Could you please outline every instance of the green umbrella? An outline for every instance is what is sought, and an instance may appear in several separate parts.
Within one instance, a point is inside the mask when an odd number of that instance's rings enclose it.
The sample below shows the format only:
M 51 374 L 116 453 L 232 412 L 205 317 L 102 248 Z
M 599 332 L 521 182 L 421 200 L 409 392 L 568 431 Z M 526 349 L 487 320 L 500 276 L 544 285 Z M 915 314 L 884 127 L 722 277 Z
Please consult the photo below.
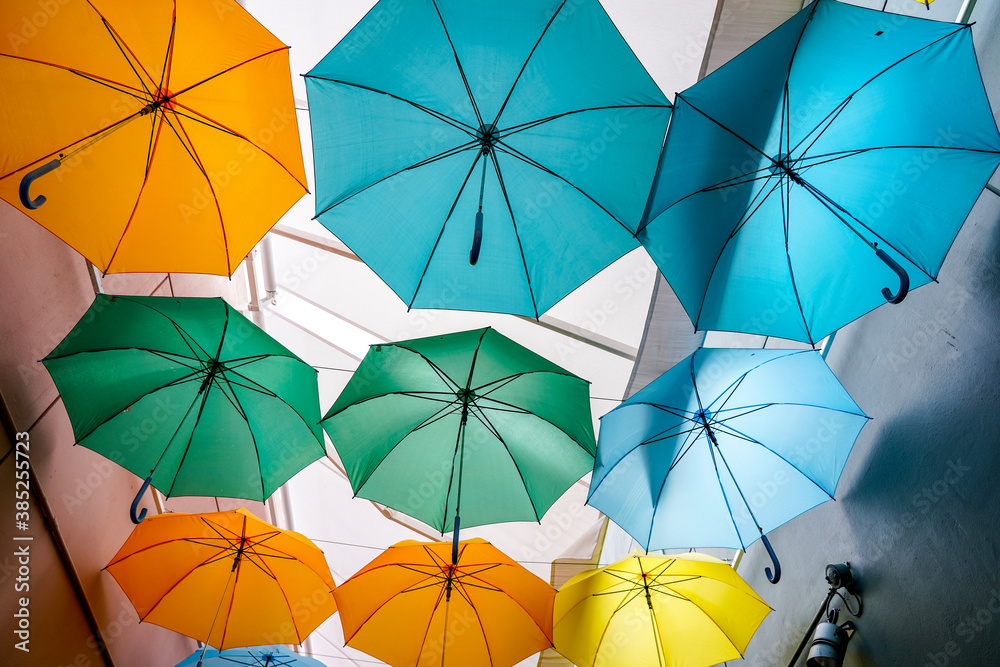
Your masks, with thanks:
M 459 513 L 465 526 L 520 520 L 538 521 L 565 490 L 593 467 L 595 443 L 587 382 L 489 328 L 373 346 L 322 423 L 340 455 L 356 495 L 377 501 L 418 519 L 442 531 L 454 515 L 457 534 Z
M 60 393 L 72 423 L 77 443 L 93 450 L 147 480 L 133 503 L 133 521 L 142 520 L 134 514 L 140 497 L 151 482 L 167 496 L 222 496 L 263 501 L 299 470 L 325 454 L 320 431 L 317 372 L 219 298 L 134 297 L 98 294 L 93 304 L 64 340 L 43 361 Z

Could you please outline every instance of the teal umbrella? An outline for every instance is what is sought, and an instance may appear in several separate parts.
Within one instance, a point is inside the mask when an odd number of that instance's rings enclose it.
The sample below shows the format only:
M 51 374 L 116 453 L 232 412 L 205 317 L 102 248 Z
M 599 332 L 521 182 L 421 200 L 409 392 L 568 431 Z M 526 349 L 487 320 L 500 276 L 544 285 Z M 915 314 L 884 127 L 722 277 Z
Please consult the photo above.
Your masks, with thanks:
M 699 349 L 601 418 L 600 440 L 588 500 L 648 550 L 714 547 L 744 549 L 760 538 L 775 561 L 774 582 L 780 577 L 780 568 L 765 534 L 822 502 L 832 499 L 842 472 L 857 437 L 868 419 L 831 371 L 817 350 Z
M 979 73 L 970 26 L 895 15 L 827 0 L 816 1 L 678 97 L 649 203 L 649 215 L 637 234 L 678 297 L 697 329 L 747 332 L 813 343 L 889 300 L 897 304 L 908 291 L 936 279 L 944 258 L 964 221 L 1000 161 L 1000 137 Z
M 281 667 L 285 666 L 300 667 L 324 667 L 322 663 L 316 659 L 299 655 L 291 651 L 282 645 L 271 645 L 228 649 L 223 651 L 211 648 L 204 651 L 198 650 L 174 667 Z
M 607 265 L 638 246 L 633 234 L 642 215 L 671 107 L 596 0 L 381 0 L 328 55 L 306 75 L 314 154 L 317 219 L 367 263 L 409 307 L 503 312 L 537 317 Z
M 355 494 L 387 505 L 444 532 L 455 516 L 456 542 L 459 514 L 464 526 L 523 520 L 538 521 L 565 490 L 592 468 L 595 445 L 587 382 L 489 328 L 373 346 L 322 422 L 344 464 Z
M 134 297 L 97 294 L 92 305 L 65 339 L 42 361 L 56 384 L 71 421 L 77 441 L 147 480 L 133 503 L 133 521 L 142 520 L 135 515 L 138 500 L 150 483 L 168 496 L 222 496 L 263 501 L 299 470 L 326 454 L 320 429 L 316 371 L 218 298 Z

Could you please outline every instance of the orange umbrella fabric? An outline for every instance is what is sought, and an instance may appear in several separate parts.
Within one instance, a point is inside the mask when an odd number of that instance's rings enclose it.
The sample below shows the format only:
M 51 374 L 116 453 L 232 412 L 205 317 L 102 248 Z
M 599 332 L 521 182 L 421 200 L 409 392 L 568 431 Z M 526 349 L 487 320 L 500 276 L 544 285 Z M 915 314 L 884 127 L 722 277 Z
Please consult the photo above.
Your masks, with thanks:
M 452 544 L 405 541 L 392 546 L 335 590 L 347 645 L 367 653 L 397 667 L 507 667 L 551 645 L 554 588 L 481 539 L 460 540 L 457 565 L 452 565 Z
M 0 22 L 8 36 L 0 41 L 0 75 L 5 91 L 0 98 L 0 195 L 80 252 L 105 273 L 169 271 L 229 275 L 280 216 L 307 191 L 291 84 L 287 48 L 233 0 L 61 0 L 47 4 L 32 0 L 2 0 Z M 60 165 L 27 187 L 25 200 L 19 192 L 23 176 L 56 160 Z M 46 198 L 37 209 L 20 202 Z
M 169 513 L 150 517 L 139 524 L 106 568 L 115 578 L 136 609 L 140 619 L 190 636 L 218 649 L 267 644 L 301 644 L 304 638 L 337 609 L 333 594 L 335 585 L 322 552 L 307 538 L 295 532 L 282 530 L 263 522 L 244 509 L 204 514 Z

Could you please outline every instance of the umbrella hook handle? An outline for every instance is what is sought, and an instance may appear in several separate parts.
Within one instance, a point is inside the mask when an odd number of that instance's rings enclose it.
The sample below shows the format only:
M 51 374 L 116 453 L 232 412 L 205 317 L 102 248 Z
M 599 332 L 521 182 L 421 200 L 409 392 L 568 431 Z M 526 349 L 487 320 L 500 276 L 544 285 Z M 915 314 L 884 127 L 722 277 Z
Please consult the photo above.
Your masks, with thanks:
M 145 494 L 151 483 L 152 477 L 152 473 L 144 481 L 139 491 L 133 500 L 130 509 L 130 517 L 133 523 L 137 525 L 142 521 L 143 521 L 147 514 L 147 508 L 143 508 L 141 512 L 137 514 L 139 501 L 144 494 Z
M 903 267 L 890 257 L 883 249 L 876 248 L 876 256 L 881 260 L 898 275 L 900 282 L 900 289 L 895 295 L 887 288 L 882 288 L 882 294 L 889 303 L 898 304 L 904 299 L 908 292 L 909 288 L 909 278 L 908 274 Z
M 38 208 L 46 202 L 46 197 L 42 195 L 32 199 L 29 191 L 30 187 L 35 180 L 61 166 L 61 160 L 55 159 L 48 163 L 29 172 L 22 178 L 19 188 L 19 197 L 22 204 L 25 208 L 33 210 Z
M 475 266 L 479 258 L 482 240 L 483 226 L 483 214 L 481 210 L 476 213 L 473 241 L 469 256 L 469 261 L 470 265 Z
M 765 573 L 769 582 L 776 585 L 779 581 L 781 576 L 781 568 L 777 557 L 766 535 L 762 535 L 761 539 L 771 559 L 774 566 L 774 570 L 773 575 L 770 567 L 765 567 Z

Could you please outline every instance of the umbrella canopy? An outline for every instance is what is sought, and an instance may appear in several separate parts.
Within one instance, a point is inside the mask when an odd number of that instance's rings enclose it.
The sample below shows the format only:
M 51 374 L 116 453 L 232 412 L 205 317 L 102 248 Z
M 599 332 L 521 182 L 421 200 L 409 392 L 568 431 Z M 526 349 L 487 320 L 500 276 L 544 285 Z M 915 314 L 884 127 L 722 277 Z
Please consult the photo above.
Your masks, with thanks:
M 638 234 L 698 329 L 748 332 L 813 343 L 888 300 L 899 302 L 908 290 L 934 280 L 961 225 L 1000 161 L 1000 138 L 979 73 L 970 26 L 899 16 L 827 0 L 818 0 L 684 93 L 679 94 L 650 200 L 648 220 Z
M 280 667 L 288 665 L 295 667 L 325 667 L 321 662 L 313 658 L 302 656 L 289 650 L 282 645 L 270 645 L 229 649 L 224 651 L 213 649 L 201 650 L 197 650 L 174 667 L 194 667 L 199 664 L 203 667 L 232 667 L 236 666 L 259 667 Z
M 263 500 L 299 470 L 326 454 L 318 421 L 320 415 L 316 371 L 218 298 L 131 297 L 100 294 L 66 338 L 43 361 L 58 389 L 71 420 L 77 443 L 96 451 L 141 477 L 148 477 L 166 495 L 219 496 Z
M 287 48 L 233 0 L 154 0 L 138 3 L 121 0 L 59 0 L 52 13 L 33 0 L 5 0 L 0 5 L 0 23 L 10 30 L 0 46 L 0 75 L 5 91 L 0 107 L 0 195 L 73 247 L 105 273 L 169 271 L 230 275 L 273 223 L 307 190 L 292 94 Z
M 316 170 L 316 217 L 371 267 L 409 307 L 505 312 L 536 317 L 606 266 L 637 246 L 633 235 L 643 211 L 671 107 L 596 0 L 487 0 L 471 3 L 460 0 L 382 0 L 306 77 Z
M 752 636 L 771 608 L 728 564 L 710 556 L 694 553 L 665 557 L 635 552 L 612 565 L 578 574 L 560 588 L 554 603 L 554 639 L 556 649 L 579 667 L 706 667 L 742 657 Z
M 484 540 L 474 539 L 460 541 L 458 562 L 452 566 L 451 544 L 405 541 L 392 546 L 335 590 L 347 646 L 355 647 L 396 667 L 465 667 L 471 665 L 486 667 L 507 667 L 551 645 L 554 589 Z
M 298 644 L 337 609 L 333 594 L 335 585 L 322 552 L 303 535 L 274 527 L 243 510 L 201 514 L 170 513 L 153 516 L 138 525 L 106 568 L 115 578 L 135 608 L 140 619 L 187 635 L 221 650 L 267 643 Z
M 589 383 L 488 328 L 373 346 L 322 422 L 346 469 L 356 495 L 383 503 L 443 531 L 459 513 L 465 526 L 523 520 L 538 521 L 566 489 L 592 468 L 595 445 L 589 402 Z
M 818 351 L 700 349 L 602 417 L 597 457 L 588 502 L 607 515 L 647 549 L 720 547 L 744 549 L 763 535 L 813 506 L 833 498 L 839 478 L 859 431 L 869 420 L 835 378 Z

